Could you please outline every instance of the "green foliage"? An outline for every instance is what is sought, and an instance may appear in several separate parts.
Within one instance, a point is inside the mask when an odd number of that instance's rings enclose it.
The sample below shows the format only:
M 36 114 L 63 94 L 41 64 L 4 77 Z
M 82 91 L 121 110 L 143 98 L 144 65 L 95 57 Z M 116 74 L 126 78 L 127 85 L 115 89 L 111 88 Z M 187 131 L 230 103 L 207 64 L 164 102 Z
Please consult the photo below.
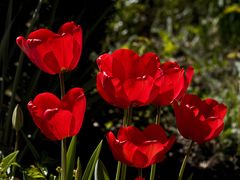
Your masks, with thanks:
M 76 157 L 76 151 L 77 137 L 75 136 L 73 136 L 71 140 L 70 144 L 68 148 L 67 155 L 67 166 L 66 164 L 67 170 L 67 176 L 66 174 L 67 179 L 70 179 L 68 180 L 72 179 L 73 175 L 73 171 L 75 163 Z
M 161 58 L 161 62 L 174 58 L 181 66 L 186 67 L 190 65 L 194 67 L 195 73 L 188 91 L 190 93 L 196 94 L 203 98 L 211 97 L 226 104 L 228 108 L 227 116 L 225 119 L 225 127 L 223 132 L 216 142 L 219 144 L 216 148 L 211 150 L 212 158 L 219 162 L 220 160 L 214 155 L 222 151 L 228 153 L 231 148 L 234 153 L 230 156 L 233 160 L 240 147 L 239 143 L 240 138 L 239 134 L 240 130 L 240 119 L 239 104 L 240 94 L 239 90 L 240 74 L 239 62 L 240 58 L 239 52 L 240 48 L 240 6 L 238 1 L 228 0 L 230 1 L 216 0 L 211 1 L 199 0 L 194 1 L 186 0 L 151 1 L 139 0 L 128 0 L 126 1 L 119 1 L 115 4 L 116 12 L 113 17 L 109 22 L 107 30 L 107 35 L 103 51 L 111 51 L 118 48 L 125 47 L 132 49 L 141 54 L 151 51 L 157 53 Z M 133 122 L 139 126 L 144 126 L 143 121 L 154 122 L 153 118 L 155 113 L 155 108 L 149 107 L 147 108 L 142 108 L 133 114 Z M 161 123 L 170 133 L 177 133 L 174 117 L 169 106 L 162 108 Z M 200 159 L 195 158 L 192 162 L 193 166 L 198 167 Z M 182 140 L 178 137 L 178 142 L 183 144 Z M 226 155 L 223 159 L 227 161 L 229 157 Z M 110 119 L 109 124 L 115 126 Z M 148 114 L 147 118 L 144 114 Z
M 82 174 L 82 169 L 80 161 L 80 159 L 78 156 L 77 163 L 77 167 L 74 174 L 75 176 L 75 180 L 81 180 Z
M 16 151 L 12 153 L 3 158 L 0 162 L 0 178 L 2 178 L 7 179 L 10 175 L 11 177 L 11 171 L 13 170 L 9 169 L 14 166 L 16 166 L 20 167 L 16 162 L 16 158 L 19 152 L 20 151 Z
M 41 168 L 42 167 L 37 167 L 33 165 L 32 165 L 24 171 L 24 175 L 27 180 L 32 180 L 36 179 L 41 180 L 46 180 L 46 175 L 44 173 L 45 169 Z
M 91 180 L 94 170 L 96 164 L 99 157 L 100 151 L 101 151 L 102 143 L 102 139 L 94 151 L 91 157 L 88 162 L 87 166 L 82 177 L 82 180 Z
M 237 110 L 238 105 L 237 101 L 240 97 L 238 90 L 238 83 L 237 79 L 240 72 L 236 67 L 236 55 L 234 60 L 229 61 L 228 54 L 232 52 L 236 52 L 236 47 L 240 45 L 239 36 L 239 4 L 232 3 L 232 1 L 206 1 L 202 0 L 192 1 L 175 0 L 165 1 L 151 1 L 147 5 L 146 1 L 137 0 L 133 1 L 128 1 L 117 1 L 115 7 L 117 12 L 110 22 L 109 22 L 105 47 L 107 47 L 113 50 L 122 47 L 127 47 L 135 50 L 141 54 L 150 51 L 156 52 L 162 58 L 161 62 L 170 57 L 174 57 L 177 62 L 184 67 L 191 65 L 195 68 L 195 72 L 189 92 L 197 94 L 202 97 L 211 97 L 227 104 L 231 115 L 227 117 L 236 122 L 238 115 L 232 112 Z
M 240 67 L 239 63 L 240 57 L 240 6 L 237 0 L 214 0 L 210 1 L 202 0 L 138 0 L 114 1 L 114 8 L 110 5 L 103 10 L 97 21 L 90 19 L 82 19 L 88 10 L 78 8 L 76 14 L 71 6 L 71 15 L 63 17 L 59 16 L 61 7 L 58 0 L 54 2 L 40 0 L 39 4 L 35 3 L 30 5 L 31 9 L 24 20 L 19 20 L 21 9 L 13 6 L 18 3 L 11 0 L 0 7 L 7 7 L 6 16 L 2 16 L 2 33 L 0 43 L 1 90 L 0 97 L 0 114 L 3 120 L 0 124 L 0 150 L 7 152 L 12 149 L 14 143 L 10 137 L 11 131 L 11 115 L 16 102 L 20 103 L 25 116 L 27 116 L 26 105 L 28 100 L 36 94 L 37 84 L 41 85 L 39 91 L 53 91 L 57 92 L 58 82 L 38 70 L 34 74 L 28 71 L 34 67 L 28 64 L 28 60 L 24 61 L 23 53 L 18 57 L 19 52 L 15 45 L 15 38 L 19 35 L 28 34 L 34 27 L 49 27 L 68 20 L 73 20 L 81 24 L 87 22 L 84 26 L 84 52 L 79 67 L 80 71 L 74 71 L 72 77 L 80 77 L 68 82 L 71 86 L 80 85 L 85 88 L 89 106 L 96 104 L 99 108 L 91 108 L 89 124 L 96 120 L 99 124 L 103 123 L 102 133 L 119 127 L 119 120 L 122 112 L 113 108 L 108 111 L 102 111 L 109 108 L 98 95 L 95 87 L 96 57 L 104 52 L 112 51 L 121 47 L 133 49 L 140 54 L 150 51 L 157 53 L 163 62 L 173 56 L 177 62 L 184 67 L 191 65 L 195 68 L 195 74 L 188 92 L 196 94 L 204 98 L 211 97 L 227 104 L 228 108 L 228 113 L 225 119 L 225 129 L 219 139 L 212 141 L 214 148 L 208 148 L 209 144 L 203 145 L 208 151 L 208 158 L 213 159 L 223 152 L 226 154 L 215 162 L 228 161 L 236 161 L 234 155 L 240 152 L 239 136 L 240 126 L 239 100 L 240 96 L 239 88 L 240 76 Z M 25 158 L 28 151 L 33 155 L 33 160 L 38 162 L 43 160 L 40 153 L 42 149 L 35 147 L 37 141 L 42 141 L 40 133 L 29 130 L 33 127 L 32 119 L 26 117 L 23 129 L 20 130 L 20 140 L 23 141 L 18 158 L 21 160 Z M 83 178 L 87 179 L 92 176 L 94 171 L 102 177 L 107 179 L 108 175 L 101 161 L 97 161 L 101 148 L 101 141 L 89 161 Z M 132 122 L 142 127 L 149 123 L 154 122 L 155 108 L 151 106 L 146 108 L 140 108 L 134 112 Z M 76 180 L 80 179 L 82 171 L 79 158 L 77 162 L 77 168 L 74 172 L 76 144 L 74 139 L 68 151 L 68 177 L 74 176 Z M 177 133 L 174 117 L 171 107 L 162 107 L 161 123 L 170 134 Z M 17 166 L 16 161 L 17 151 L 3 158 L 0 164 L 0 177 L 8 177 L 7 169 Z M 32 166 L 24 171 L 26 179 L 42 179 L 47 178 L 39 166 Z M 199 151 L 191 163 L 195 167 L 199 167 L 203 151 Z M 104 122 L 99 121 L 99 116 L 107 118 Z M 44 160 L 49 163 L 52 157 L 45 157 Z M 39 83 L 41 77 L 47 83 Z M 20 7 L 25 6 L 24 2 L 19 2 Z M 50 175 L 50 179 L 56 179 L 55 175 Z M 176 143 L 183 143 L 180 137 Z M 107 26 L 102 22 L 103 18 L 107 22 Z M 43 14 L 51 11 L 47 17 Z M 57 12 L 57 21 L 53 20 Z M 26 136 L 33 133 L 31 139 Z M 22 25 L 25 29 L 18 31 Z M 111 16 L 106 14 L 111 10 Z M 106 32 L 106 34 L 99 34 L 99 32 Z M 90 28 L 86 24 L 91 24 Z M 90 48 L 86 44 L 91 44 Z M 91 47 L 96 44 L 96 48 Z M 88 56 L 90 51 L 92 56 Z
M 95 166 L 94 175 L 94 179 L 97 180 L 110 180 L 107 170 L 102 161 L 100 159 L 98 160 L 97 161 Z

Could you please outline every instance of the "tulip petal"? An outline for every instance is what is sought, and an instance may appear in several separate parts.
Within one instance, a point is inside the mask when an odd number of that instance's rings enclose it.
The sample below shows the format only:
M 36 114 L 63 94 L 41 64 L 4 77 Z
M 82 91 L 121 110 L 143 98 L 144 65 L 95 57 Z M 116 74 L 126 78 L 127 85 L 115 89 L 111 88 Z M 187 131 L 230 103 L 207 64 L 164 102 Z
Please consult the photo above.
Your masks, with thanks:
M 184 106 L 188 105 L 190 107 L 192 106 L 201 107 L 202 101 L 198 96 L 190 94 L 186 94 L 185 96 L 184 94 L 184 97 L 181 101 L 180 107 L 181 105 L 181 107 Z
M 67 22 L 65 23 L 59 28 L 58 33 L 59 35 L 60 33 L 60 35 L 64 33 L 68 33 L 72 35 L 73 35 L 75 29 L 79 28 L 79 26 L 77 26 L 72 20 L 71 22 Z
M 158 84 L 159 88 L 159 92 L 157 98 L 155 98 L 153 103 L 158 105 L 161 106 L 165 106 L 171 104 L 173 100 L 177 98 L 179 94 L 184 87 L 184 69 L 181 69 L 179 65 L 175 62 L 173 62 L 169 61 L 162 64 L 160 67 L 162 75 L 161 76 Z
M 136 145 L 140 145 L 141 144 L 145 141 L 146 141 L 146 138 L 145 138 L 143 133 L 140 130 L 133 126 L 127 126 L 129 127 L 121 128 L 120 129 L 118 133 L 118 138 L 120 141 L 124 141 L 128 140 L 132 142 Z
M 39 108 L 42 112 L 42 114 L 45 110 L 49 109 L 52 109 L 58 107 L 60 105 L 60 101 L 59 98 L 54 95 L 54 94 L 46 92 L 47 93 L 42 93 L 36 96 L 33 101 L 33 104 Z
M 210 107 L 212 110 L 210 115 L 208 116 L 213 116 L 218 117 L 222 119 L 224 118 L 227 112 L 227 107 L 223 104 L 218 104 L 218 102 L 217 101 L 213 99 L 208 98 L 204 100 L 203 103 L 205 103 L 210 106 Z
M 165 143 L 167 141 L 167 137 L 165 132 L 163 128 L 161 126 L 154 124 L 149 125 L 147 128 L 144 129 L 143 133 L 146 138 L 146 139 L 151 140 L 156 140 L 162 143 Z
M 53 133 L 56 137 L 56 140 L 60 140 L 64 138 L 65 137 L 70 137 L 70 127 L 72 119 L 72 113 L 70 111 L 64 110 L 59 110 L 58 112 L 51 116 L 44 116 L 46 117 L 46 121 L 47 125 L 49 128 Z
M 155 92 L 151 90 L 154 89 L 154 80 L 149 76 L 144 76 L 146 77 L 135 79 L 130 79 L 124 82 L 124 91 L 126 94 L 130 102 L 132 103 L 131 106 L 137 106 L 141 105 L 142 106 L 150 103 L 157 94 L 157 92 L 153 93 L 156 95 L 152 95 L 153 92 Z
M 73 37 L 69 34 L 64 34 L 66 35 L 58 36 L 54 37 L 48 41 L 47 45 L 50 49 L 53 54 L 54 54 L 55 58 L 54 60 L 56 60 L 55 62 L 50 60 L 44 63 L 48 63 L 49 66 L 51 63 L 58 63 L 57 65 L 61 68 L 60 71 L 63 69 L 64 69 L 68 70 L 70 66 L 74 55 L 73 54 Z M 50 66 L 56 66 L 56 65 L 57 64 L 53 64 Z
M 84 94 L 83 89 L 79 88 L 72 88 L 63 98 L 62 100 L 63 106 L 64 107 L 72 112 L 72 116 L 73 116 L 70 127 L 70 136 L 72 136 L 76 135 L 79 131 L 82 125 L 86 108 L 86 99 Z
M 144 75 L 148 74 L 154 78 L 157 73 L 157 72 L 160 67 L 160 60 L 158 56 L 155 53 L 149 52 L 147 53 L 146 53 L 140 57 L 140 63 L 142 66 L 142 70 L 144 73 Z
M 113 60 L 113 69 L 114 75 L 115 73 L 117 78 L 118 76 L 121 80 L 134 78 L 139 77 L 144 75 L 138 74 L 142 72 L 143 71 L 139 71 L 139 66 L 140 66 L 139 62 L 140 60 L 138 54 L 131 50 L 127 49 L 117 49 L 119 50 L 115 50 L 112 54 Z
M 215 119 L 210 118 L 208 119 L 207 120 L 208 125 L 211 129 L 210 133 L 204 137 L 204 142 L 211 140 L 217 137 L 222 131 L 224 127 L 224 124 L 222 119 L 218 119 L 214 118 Z
M 194 128 L 193 124 L 194 118 L 195 117 L 193 113 L 190 109 L 180 105 L 179 107 L 177 100 L 173 102 L 174 111 L 176 119 L 176 123 L 179 131 L 182 136 L 188 139 L 190 138 L 192 133 L 192 129 Z M 189 128 L 190 127 L 192 128 Z
M 152 160 L 151 164 L 153 164 L 157 162 L 159 162 L 163 160 L 166 153 L 167 152 L 168 152 L 175 142 L 176 141 L 176 137 L 175 136 L 171 136 L 165 144 L 163 144 L 163 148 L 164 147 L 162 151 L 158 151 L 154 157 L 153 155 L 151 162 Z
M 119 160 L 119 161 L 127 163 L 126 162 L 126 161 L 124 157 L 123 152 L 122 145 L 123 147 L 124 142 L 117 141 L 113 133 L 112 132 L 108 132 L 106 137 L 109 145 L 111 149 L 113 155 L 115 159 Z
M 47 40 L 53 36 L 57 36 L 57 34 L 56 34 L 51 31 L 50 30 L 41 28 L 42 29 L 39 29 L 30 33 L 28 36 L 28 39 L 38 39 L 42 41 L 43 42 L 47 41 Z
M 112 67 L 113 69 L 112 65 L 113 67 L 112 62 L 113 60 L 111 55 L 109 54 L 104 54 L 100 56 L 99 56 L 96 61 L 99 69 L 100 71 L 105 73 L 106 74 L 111 77 L 113 77 L 113 72 Z
M 151 165 L 157 162 L 155 158 L 158 153 L 159 156 L 160 152 L 162 154 L 161 158 L 158 158 L 159 161 L 158 162 L 163 159 L 163 158 L 165 154 L 164 147 L 162 143 L 155 141 L 157 142 L 153 142 L 149 141 L 150 142 L 145 142 L 145 143 L 138 147 L 138 150 L 142 153 L 148 158 L 148 162 L 146 163 L 145 163 L 144 167 L 150 166 Z
M 113 105 L 123 108 L 127 108 L 130 104 L 123 90 L 122 89 L 121 82 L 118 80 L 120 79 L 112 78 L 103 73 L 99 72 L 97 76 L 97 89 L 98 91 L 107 102 Z
M 126 142 L 125 144 L 124 142 L 123 148 L 123 152 L 125 159 L 126 159 L 130 162 L 132 163 L 129 165 L 139 168 L 144 168 L 148 161 L 148 159 L 146 155 L 145 155 L 140 151 L 139 151 L 137 146 L 130 142 Z
M 23 36 L 19 36 L 18 38 L 17 36 L 16 42 L 21 49 L 28 57 L 32 62 L 42 70 L 44 70 L 43 67 L 43 66 L 40 60 L 38 59 L 42 59 L 39 57 L 43 57 L 39 53 L 36 48 L 35 48 L 36 43 L 33 42 L 36 41 L 36 39 L 26 40 Z M 38 41 L 38 45 L 42 43 L 42 41 L 41 40 L 37 40 Z M 34 43 L 35 45 L 33 45 Z
M 69 69 L 72 70 L 76 67 L 79 61 L 81 55 L 82 49 L 82 30 L 81 26 L 77 25 L 72 21 L 66 23 L 61 26 L 58 32 L 60 35 L 65 33 L 70 34 L 73 36 L 73 48 L 72 52 L 74 55 L 72 60 L 69 66 Z
M 42 133 L 50 139 L 53 140 L 57 139 L 56 138 L 52 131 L 49 128 L 46 122 L 45 123 L 45 119 L 42 118 L 43 112 L 43 110 L 42 109 L 38 109 L 38 107 L 34 105 L 32 101 L 30 101 L 27 106 L 30 113 L 32 117 L 34 122 L 38 128 L 42 131 Z

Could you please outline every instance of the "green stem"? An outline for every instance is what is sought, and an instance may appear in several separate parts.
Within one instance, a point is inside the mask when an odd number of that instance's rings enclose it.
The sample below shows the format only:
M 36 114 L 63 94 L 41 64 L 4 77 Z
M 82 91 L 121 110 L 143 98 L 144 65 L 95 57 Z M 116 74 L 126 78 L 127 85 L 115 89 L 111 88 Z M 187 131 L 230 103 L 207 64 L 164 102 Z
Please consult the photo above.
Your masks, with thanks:
M 122 163 L 119 161 L 118 160 L 117 170 L 115 180 L 119 180 L 120 176 L 121 168 Z
M 150 180 L 154 180 L 155 176 L 156 168 L 156 164 L 154 164 L 151 166 L 150 179 Z
M 129 123 L 131 116 L 132 110 L 133 109 L 129 107 L 126 109 L 124 109 L 123 125 L 123 127 L 127 127 Z
M 125 180 L 126 178 L 127 165 L 126 164 L 122 164 L 122 169 L 121 176 L 121 180 Z
M 182 163 L 179 173 L 178 180 L 182 180 L 182 178 L 185 168 L 188 158 L 190 154 L 191 149 L 194 142 L 195 141 L 191 141 L 190 145 L 189 146 L 186 154 Z
M 156 117 L 155 124 L 159 125 L 160 123 L 161 109 L 161 107 L 159 106 L 157 106 L 157 112 Z
M 14 151 L 17 151 L 18 150 L 18 146 L 19 136 L 19 131 L 16 131 L 16 135 L 15 144 Z
M 61 140 L 61 169 L 62 167 L 61 174 L 61 180 L 67 180 L 66 177 L 66 161 L 67 151 L 66 142 L 66 138 L 65 138 Z M 62 99 L 65 94 L 64 76 L 63 72 L 62 71 L 59 75 L 60 84 L 61 98 Z
M 161 107 L 159 106 L 157 106 L 157 111 L 156 115 L 155 124 L 159 125 L 160 123 L 161 109 Z M 151 166 L 150 179 L 150 180 L 154 180 L 155 178 L 156 168 L 156 164 L 154 164 Z
M 65 138 L 61 140 L 61 166 L 62 170 L 61 171 L 61 180 L 67 180 L 66 177 L 66 155 L 67 151 L 66 142 L 66 138 Z
M 118 161 L 117 170 L 115 180 L 119 180 L 120 176 L 121 173 L 121 180 L 124 180 L 126 176 L 126 173 L 127 167 L 124 163 L 123 165 L 120 161 Z M 130 107 L 126 108 L 128 109 L 124 109 L 123 125 L 123 127 L 127 127 L 131 118 L 132 110 L 132 108 Z
M 16 152 L 18 149 L 19 136 L 19 132 L 17 129 L 16 133 L 16 137 L 15 142 L 14 152 Z M 12 169 L 11 175 L 14 177 L 15 176 L 16 166 L 13 166 Z

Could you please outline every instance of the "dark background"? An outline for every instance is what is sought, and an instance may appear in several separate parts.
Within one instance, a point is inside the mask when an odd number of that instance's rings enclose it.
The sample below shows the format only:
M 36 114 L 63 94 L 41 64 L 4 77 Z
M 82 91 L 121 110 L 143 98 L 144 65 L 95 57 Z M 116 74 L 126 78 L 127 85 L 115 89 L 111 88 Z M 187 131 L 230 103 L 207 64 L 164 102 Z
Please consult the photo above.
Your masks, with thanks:
M 240 6 L 238 0 L 216 0 L 210 1 L 198 0 L 194 1 L 186 0 L 130 0 L 124 1 L 102 0 L 83 0 L 79 1 L 69 0 L 43 0 L 32 30 L 42 27 L 51 29 L 56 32 L 63 23 L 72 20 L 81 25 L 83 30 L 83 49 L 80 61 L 77 68 L 70 73 L 66 74 L 66 90 L 76 86 L 84 88 L 87 99 L 87 109 L 83 125 L 78 136 L 77 152 L 81 159 L 82 167 L 84 169 L 93 151 L 101 139 L 104 139 L 103 146 L 100 157 L 110 174 L 110 179 L 114 178 L 117 163 L 112 156 L 105 139 L 105 135 L 107 131 L 112 130 L 116 133 L 123 115 L 123 111 L 107 104 L 96 91 L 95 79 L 97 71 L 96 58 L 102 54 L 123 47 L 132 49 L 141 54 L 152 51 L 158 54 L 163 62 L 172 57 L 183 67 L 192 65 L 196 71 L 188 91 L 198 95 L 203 98 L 210 97 L 224 103 L 228 106 L 228 114 L 225 120 L 225 128 L 220 137 L 210 142 L 200 145 L 195 144 L 185 172 L 186 178 L 192 175 L 192 179 L 239 179 L 240 175 L 239 154 L 240 150 L 239 139 L 239 105 L 240 37 Z M 60 165 L 60 143 L 47 140 L 36 128 L 26 108 L 27 102 L 41 92 L 48 91 L 60 96 L 58 77 L 41 72 L 25 56 L 18 79 L 15 94 L 13 92 L 15 78 L 21 51 L 16 45 L 15 40 L 18 35 L 26 35 L 34 12 L 38 4 L 36 0 L 0 1 L 0 65 L 1 69 L 0 124 L 0 150 L 6 155 L 13 151 L 15 139 L 14 130 L 10 129 L 6 136 L 6 125 L 11 115 L 11 107 L 18 103 L 24 112 L 24 124 L 20 138 L 20 143 L 19 147 L 20 153 L 18 161 L 22 168 L 17 174 L 21 177 L 21 171 L 33 165 L 47 168 L 50 174 L 57 174 L 56 167 Z M 187 141 L 183 139 L 176 129 L 174 116 L 171 107 L 163 107 L 162 111 L 161 124 L 169 135 L 177 134 L 177 141 L 162 163 L 158 163 L 157 174 L 161 179 L 176 179 L 185 151 Z M 156 110 L 152 105 L 148 107 L 136 108 L 133 112 L 133 124 L 141 128 L 154 121 Z M 135 179 L 138 170 L 129 167 L 128 172 L 128 179 Z M 30 135 L 28 144 L 22 136 Z M 149 169 L 144 170 L 144 175 L 147 180 Z M 28 147 L 30 142 L 36 151 Z M 7 140 L 3 139 L 7 136 Z

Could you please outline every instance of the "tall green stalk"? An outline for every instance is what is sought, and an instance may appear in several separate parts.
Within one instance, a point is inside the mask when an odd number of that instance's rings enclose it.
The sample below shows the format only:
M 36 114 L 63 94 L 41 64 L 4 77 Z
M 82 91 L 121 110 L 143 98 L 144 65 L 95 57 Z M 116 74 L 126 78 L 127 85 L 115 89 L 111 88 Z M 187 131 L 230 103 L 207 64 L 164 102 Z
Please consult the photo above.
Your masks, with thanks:
M 66 177 L 67 168 L 66 167 L 66 159 L 67 153 L 66 138 L 65 138 L 61 140 L 61 180 L 67 180 Z M 59 75 L 60 83 L 61 99 L 62 99 L 65 94 L 64 76 L 63 73 L 62 71 Z
M 191 141 L 186 154 L 182 163 L 179 173 L 178 180 L 182 180 L 182 178 L 185 168 L 186 164 L 190 154 L 192 146 L 194 143 L 194 141 Z
M 161 110 L 160 106 L 157 106 L 157 110 L 155 124 L 159 125 L 160 124 L 160 120 Z M 151 166 L 150 179 L 150 180 L 154 180 L 155 178 L 156 168 L 156 164 L 154 164 Z
M 19 84 L 22 71 L 23 60 L 24 56 L 23 52 L 22 51 L 19 57 L 18 64 L 14 78 L 13 84 L 12 95 L 10 101 L 9 109 L 7 114 L 8 114 L 5 125 L 4 130 L 5 128 L 4 136 L 5 134 L 3 141 L 6 146 L 8 144 L 8 140 L 10 136 L 11 119 L 11 115 L 15 106 L 15 98 L 18 85 Z M 43 0 L 39 0 L 39 2 L 35 10 L 30 23 L 30 27 L 28 29 L 27 34 L 29 34 L 33 28 L 38 18 L 38 16 L 40 9 L 42 5 Z
M 122 163 L 119 161 L 118 162 L 116 174 L 115 180 L 119 180 L 120 176 Z
M 115 180 L 119 180 L 121 174 L 121 180 L 125 180 L 126 177 L 127 165 L 124 164 L 119 161 L 118 160 L 117 170 Z M 132 108 L 130 107 L 126 108 L 128 109 L 124 109 L 123 125 L 123 127 L 127 127 L 129 123 L 130 118 L 131 120 L 132 112 Z

